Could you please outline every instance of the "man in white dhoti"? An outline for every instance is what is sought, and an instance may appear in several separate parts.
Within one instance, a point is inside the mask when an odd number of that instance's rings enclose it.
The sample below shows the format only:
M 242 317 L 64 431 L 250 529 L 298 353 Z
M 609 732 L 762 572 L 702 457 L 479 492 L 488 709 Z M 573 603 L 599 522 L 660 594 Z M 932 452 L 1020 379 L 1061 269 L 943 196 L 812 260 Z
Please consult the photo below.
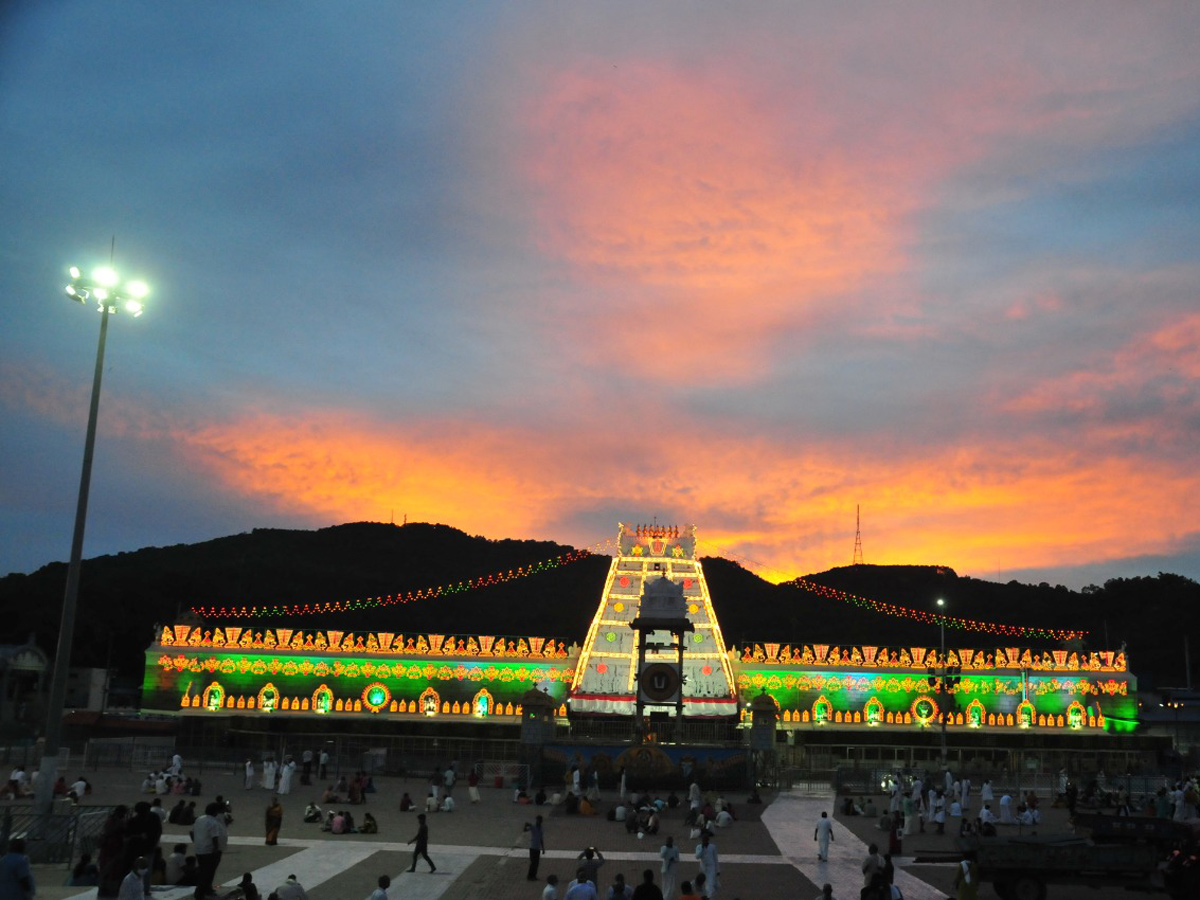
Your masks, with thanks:
M 278 794 L 289 794 L 296 765 L 293 758 L 289 756 L 285 761 L 280 770 L 280 776 Z
M 263 764 L 263 772 L 261 786 L 265 789 L 274 791 L 275 787 L 276 768 L 276 764 L 273 758 L 268 757 Z
M 1016 824 L 1012 809 L 1012 799 L 1010 795 L 1006 794 L 1000 798 L 1000 823 L 1008 825 Z
M 717 848 L 706 831 L 701 834 L 701 842 L 696 848 L 695 854 L 705 875 L 706 892 L 710 900 L 715 896 L 719 887 L 719 866 Z
M 244 787 L 247 791 L 253 788 L 255 772 L 253 761 L 247 758 L 244 768 Z
M 662 893 L 664 900 L 672 900 L 676 887 L 678 863 L 680 858 L 678 848 L 674 845 L 673 836 L 668 836 L 665 843 L 660 849 L 661 867 Z
M 828 861 L 829 849 L 829 844 L 833 840 L 832 823 L 828 816 L 827 812 L 823 811 L 814 831 L 814 840 L 818 842 L 818 861 Z

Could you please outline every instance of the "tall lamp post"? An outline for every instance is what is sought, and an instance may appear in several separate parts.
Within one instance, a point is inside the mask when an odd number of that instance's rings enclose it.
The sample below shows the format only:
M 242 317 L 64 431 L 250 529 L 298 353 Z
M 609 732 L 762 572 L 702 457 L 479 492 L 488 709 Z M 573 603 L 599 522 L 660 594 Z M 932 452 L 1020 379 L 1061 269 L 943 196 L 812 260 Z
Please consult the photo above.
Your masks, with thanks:
M 143 311 L 142 301 L 149 292 L 145 283 L 140 281 L 122 282 L 115 269 L 106 266 L 95 269 L 88 277 L 77 266 L 69 269 L 71 281 L 66 287 L 67 297 L 83 304 L 94 302 L 101 317 L 81 476 L 60 628 L 47 707 L 44 744 L 35 800 L 38 813 L 49 813 L 52 807 L 54 787 L 60 768 L 62 721 L 65 704 L 78 596 L 84 535 L 108 322 L 110 316 L 123 309 L 137 318 Z
M 945 635 L 945 621 L 940 612 L 945 606 L 945 600 L 939 597 L 935 602 L 939 612 L 940 640 L 940 666 L 938 700 L 939 704 L 939 716 L 941 721 L 940 738 L 941 754 L 943 765 L 948 767 L 946 711 L 946 679 L 947 673 Z

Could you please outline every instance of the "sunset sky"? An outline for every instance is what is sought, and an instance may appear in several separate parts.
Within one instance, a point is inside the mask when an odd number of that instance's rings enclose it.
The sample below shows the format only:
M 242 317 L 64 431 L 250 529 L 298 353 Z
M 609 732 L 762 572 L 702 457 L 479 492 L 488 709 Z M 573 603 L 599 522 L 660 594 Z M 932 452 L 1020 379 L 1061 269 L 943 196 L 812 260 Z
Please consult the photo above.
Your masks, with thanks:
M 0 351 L 0 575 L 67 558 L 100 316 L 63 296 L 66 266 L 106 264 L 115 235 L 115 267 L 154 286 L 146 315 L 111 321 L 85 556 L 203 540 L 263 527 L 313 528 L 353 521 L 437 521 L 492 538 L 538 538 L 587 547 L 614 537 L 617 521 L 696 523 L 704 554 L 731 556 L 774 581 L 851 563 L 858 504 L 866 563 L 944 564 L 965 575 L 1071 585 L 1163 571 L 1200 576 L 1200 3 L 541 3 L 121 2 L 8 3 L 0 14 L 0 249 L 7 278 Z

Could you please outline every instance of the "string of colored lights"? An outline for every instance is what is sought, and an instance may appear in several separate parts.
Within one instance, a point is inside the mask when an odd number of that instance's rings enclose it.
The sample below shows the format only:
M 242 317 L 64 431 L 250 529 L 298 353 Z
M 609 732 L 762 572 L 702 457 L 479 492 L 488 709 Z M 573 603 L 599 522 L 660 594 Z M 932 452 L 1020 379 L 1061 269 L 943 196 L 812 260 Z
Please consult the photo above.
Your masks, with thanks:
M 828 599 L 838 600 L 878 614 L 899 618 L 906 618 L 926 624 L 937 625 L 964 631 L 978 632 L 1007 637 L 1027 637 L 1062 641 L 1080 639 L 1089 633 L 1085 630 L 1054 629 L 1035 626 L 1021 626 L 956 617 L 909 608 L 886 602 L 873 600 L 813 582 L 800 577 L 779 582 L 779 586 L 806 590 Z M 778 572 L 770 567 L 722 548 L 718 550 L 722 555 L 762 570 Z
M 518 579 L 551 571 L 592 556 L 600 549 L 612 545 L 613 540 L 597 542 L 590 547 L 571 551 L 553 558 L 504 572 L 498 572 L 454 583 L 383 596 L 337 601 L 267 605 L 237 606 L 193 606 L 191 610 L 202 618 L 254 618 L 291 617 L 354 612 L 388 607 L 423 600 L 429 600 L 502 584 Z

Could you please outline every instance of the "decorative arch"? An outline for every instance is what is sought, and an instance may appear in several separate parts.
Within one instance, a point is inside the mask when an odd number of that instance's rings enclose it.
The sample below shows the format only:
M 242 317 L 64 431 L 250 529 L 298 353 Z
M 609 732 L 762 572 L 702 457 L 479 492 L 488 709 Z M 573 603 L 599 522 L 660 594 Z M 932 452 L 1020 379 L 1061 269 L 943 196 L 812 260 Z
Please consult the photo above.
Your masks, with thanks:
M 226 691 L 218 682 L 214 681 L 204 691 L 202 697 L 202 704 L 204 709 L 211 711 L 220 711 L 224 705 Z
M 922 726 L 926 726 L 938 719 L 939 707 L 935 699 L 927 695 L 920 695 L 913 700 L 909 711 L 913 721 Z
M 280 694 L 272 682 L 268 682 L 259 691 L 257 695 L 257 707 L 264 712 L 273 712 L 280 698 Z
M 1066 712 L 1066 722 L 1067 726 L 1073 729 L 1079 729 L 1084 727 L 1087 723 L 1087 716 L 1086 709 L 1077 699 L 1069 705 Z
M 471 702 L 471 714 L 478 718 L 485 718 L 493 713 L 495 706 L 494 698 L 487 689 L 481 689 L 474 697 Z
M 1016 723 L 1018 727 L 1027 728 L 1035 724 L 1037 713 L 1035 706 L 1030 700 L 1026 699 L 1017 705 L 1016 716 Z
M 877 697 L 873 696 L 867 701 L 864 707 L 864 719 L 868 725 L 872 726 L 881 724 L 884 719 L 885 711 L 882 703 Z
M 440 696 L 432 687 L 428 687 L 419 695 L 419 700 L 418 711 L 422 714 L 429 716 L 437 715 L 441 704 Z
M 966 723 L 969 727 L 976 728 L 981 727 L 984 723 L 986 719 L 986 711 L 983 705 L 979 699 L 975 698 L 968 704 L 966 712 Z
M 373 714 L 377 714 L 387 707 L 392 698 L 390 690 L 382 683 L 377 681 L 369 684 L 363 689 L 361 696 L 363 706 Z
M 832 720 L 833 714 L 833 707 L 829 700 L 822 694 L 812 703 L 812 715 L 813 721 L 817 724 L 823 724 Z

